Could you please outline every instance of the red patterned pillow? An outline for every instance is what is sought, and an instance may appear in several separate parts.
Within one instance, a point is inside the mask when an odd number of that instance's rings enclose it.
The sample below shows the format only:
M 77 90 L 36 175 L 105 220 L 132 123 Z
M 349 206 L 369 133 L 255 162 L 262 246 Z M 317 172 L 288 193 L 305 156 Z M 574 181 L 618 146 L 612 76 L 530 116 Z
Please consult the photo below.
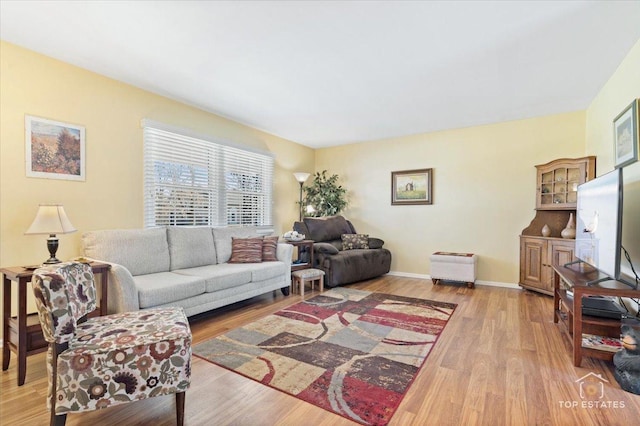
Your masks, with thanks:
M 277 252 L 278 236 L 273 236 L 271 237 L 264 237 L 262 244 L 262 261 L 264 262 L 273 261 L 277 261 Z
M 232 238 L 232 254 L 229 263 L 258 263 L 262 262 L 262 255 L 263 237 L 256 237 L 254 238 Z

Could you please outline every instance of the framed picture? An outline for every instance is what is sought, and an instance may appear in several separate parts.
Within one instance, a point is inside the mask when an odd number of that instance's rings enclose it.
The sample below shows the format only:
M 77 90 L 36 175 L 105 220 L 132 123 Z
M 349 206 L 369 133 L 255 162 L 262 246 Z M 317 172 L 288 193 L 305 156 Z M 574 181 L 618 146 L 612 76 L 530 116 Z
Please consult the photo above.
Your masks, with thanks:
M 392 184 L 391 205 L 427 205 L 432 204 L 432 168 L 427 169 L 422 169 L 392 172 L 391 175 Z
M 639 139 L 638 128 L 639 101 L 637 98 L 619 114 L 614 120 L 614 160 L 615 168 L 620 168 L 635 162 L 638 160 L 638 152 L 640 143 Z
M 85 181 L 85 127 L 59 122 L 42 118 L 25 115 L 26 143 L 26 175 L 30 177 L 81 181 Z

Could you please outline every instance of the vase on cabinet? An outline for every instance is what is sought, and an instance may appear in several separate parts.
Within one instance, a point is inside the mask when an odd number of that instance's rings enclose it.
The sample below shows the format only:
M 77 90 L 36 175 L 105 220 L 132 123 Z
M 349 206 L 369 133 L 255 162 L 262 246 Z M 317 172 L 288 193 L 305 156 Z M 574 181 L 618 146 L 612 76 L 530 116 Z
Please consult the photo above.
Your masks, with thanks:
M 561 232 L 561 234 L 562 238 L 569 239 L 574 239 L 576 235 L 576 230 L 574 217 L 573 213 L 570 213 L 569 221 L 568 222 L 566 226 Z
M 549 237 L 551 233 L 551 231 L 548 225 L 546 224 L 542 227 L 541 234 L 544 237 Z

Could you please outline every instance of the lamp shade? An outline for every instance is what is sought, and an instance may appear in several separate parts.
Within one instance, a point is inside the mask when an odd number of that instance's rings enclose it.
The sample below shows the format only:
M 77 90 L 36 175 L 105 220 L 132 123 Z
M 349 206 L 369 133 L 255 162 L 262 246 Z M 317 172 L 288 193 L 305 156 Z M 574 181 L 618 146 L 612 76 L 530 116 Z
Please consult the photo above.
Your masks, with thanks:
M 62 205 L 56 204 L 40 204 L 36 216 L 33 222 L 25 233 L 26 234 L 65 234 L 75 232 L 76 228 L 71 223 L 68 218 Z
M 297 181 L 302 184 L 303 183 L 307 180 L 310 175 L 309 173 L 301 172 L 296 172 L 294 173 L 293 173 Z

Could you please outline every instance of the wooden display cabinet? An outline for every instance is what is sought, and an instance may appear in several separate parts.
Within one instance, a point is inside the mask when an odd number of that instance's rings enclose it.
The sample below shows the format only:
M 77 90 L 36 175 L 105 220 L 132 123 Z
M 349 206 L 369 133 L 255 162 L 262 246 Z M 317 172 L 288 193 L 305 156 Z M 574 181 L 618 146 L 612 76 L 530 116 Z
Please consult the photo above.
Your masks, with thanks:
M 535 237 L 521 236 L 520 249 L 521 261 L 520 276 L 520 285 L 525 288 L 549 295 L 553 295 L 553 275 L 552 264 L 564 264 L 574 260 L 574 240 L 568 240 L 556 238 Z
M 552 263 L 562 264 L 575 260 L 574 255 L 575 239 L 561 239 L 561 232 L 567 225 L 571 214 L 575 214 L 577 203 L 577 186 L 595 177 L 595 156 L 573 159 L 558 159 L 542 165 L 535 166 L 537 170 L 536 189 L 536 214 L 528 227 L 523 230 L 520 236 L 520 279 L 519 283 L 521 287 L 549 295 L 553 295 L 553 276 Z M 550 235 L 546 237 L 542 236 L 542 229 L 546 224 L 550 229 Z
M 594 178 L 595 176 L 595 157 L 591 156 L 577 159 L 560 159 L 552 161 L 543 165 L 537 165 L 536 209 L 555 210 L 575 210 L 577 201 L 577 187 L 581 184 Z

